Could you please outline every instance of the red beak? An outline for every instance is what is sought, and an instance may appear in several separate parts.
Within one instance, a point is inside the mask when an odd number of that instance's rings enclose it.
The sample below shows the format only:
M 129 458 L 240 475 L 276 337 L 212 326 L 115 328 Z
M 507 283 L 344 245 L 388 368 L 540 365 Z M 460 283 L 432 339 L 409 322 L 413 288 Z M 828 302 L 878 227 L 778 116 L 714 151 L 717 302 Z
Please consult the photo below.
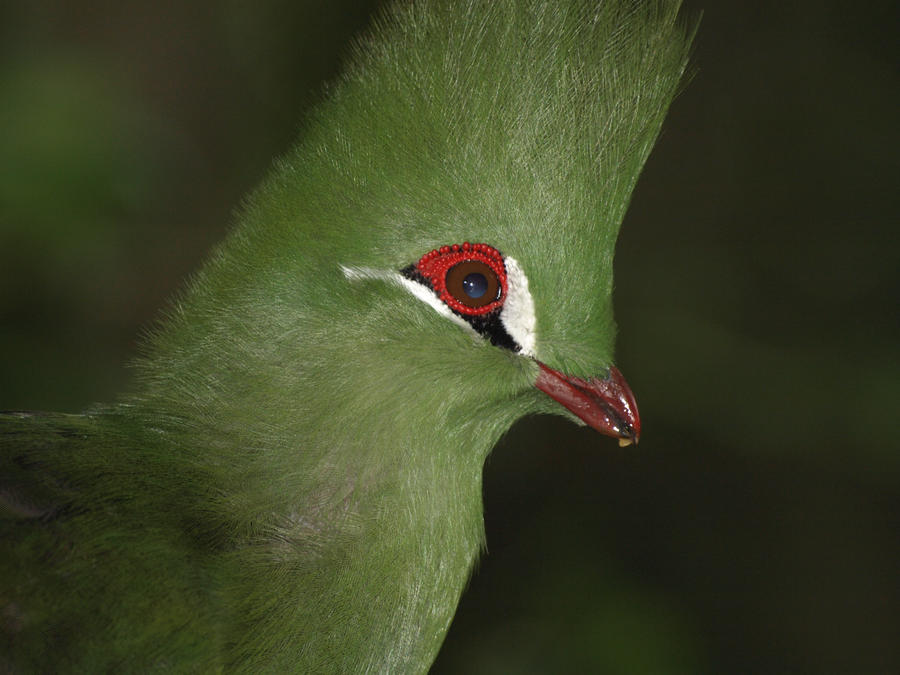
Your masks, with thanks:
M 638 442 L 640 434 L 640 419 L 634 396 L 624 378 L 618 369 L 611 366 L 607 377 L 602 379 L 592 378 L 588 380 L 566 375 L 547 366 L 539 361 L 540 371 L 535 383 L 536 387 L 564 406 L 591 427 L 600 432 L 618 439 L 621 447 Z

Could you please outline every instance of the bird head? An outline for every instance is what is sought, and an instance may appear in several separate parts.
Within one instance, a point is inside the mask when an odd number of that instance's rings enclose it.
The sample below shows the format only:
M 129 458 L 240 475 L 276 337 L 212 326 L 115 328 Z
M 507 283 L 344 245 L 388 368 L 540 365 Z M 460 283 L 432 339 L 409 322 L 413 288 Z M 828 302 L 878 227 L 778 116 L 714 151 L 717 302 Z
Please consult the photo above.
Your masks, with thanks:
M 307 120 L 302 139 L 246 203 L 235 232 L 197 279 L 155 346 L 164 355 L 167 341 L 185 359 L 203 353 L 203 369 L 219 363 L 245 375 L 209 377 L 191 391 L 241 390 L 243 408 L 256 414 L 277 397 L 294 403 L 293 417 L 340 426 L 333 410 L 366 410 L 383 420 L 408 420 L 411 434 L 424 425 L 484 434 L 490 444 L 518 417 L 535 412 L 564 414 L 628 445 L 640 437 L 640 421 L 633 394 L 613 361 L 615 330 L 611 301 L 614 245 L 632 191 L 682 77 L 692 34 L 677 24 L 678 4 L 552 3 L 402 3 L 380 18 L 372 35 L 358 44 L 351 65 Z M 185 341 L 165 336 L 188 333 L 180 315 L 198 317 Z M 315 387 L 321 406 L 310 409 L 309 388 Z M 179 372 L 203 371 L 183 362 Z M 247 385 L 252 375 L 270 386 Z

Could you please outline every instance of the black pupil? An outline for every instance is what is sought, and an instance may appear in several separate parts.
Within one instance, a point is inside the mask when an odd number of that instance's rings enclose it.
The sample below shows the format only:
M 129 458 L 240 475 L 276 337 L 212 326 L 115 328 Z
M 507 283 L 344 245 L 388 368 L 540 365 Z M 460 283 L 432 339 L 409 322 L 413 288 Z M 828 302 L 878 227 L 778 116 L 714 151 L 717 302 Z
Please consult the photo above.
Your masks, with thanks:
M 480 273 L 474 272 L 467 275 L 462 281 L 462 287 L 467 296 L 474 299 L 482 297 L 486 292 L 488 288 L 488 283 L 486 277 Z

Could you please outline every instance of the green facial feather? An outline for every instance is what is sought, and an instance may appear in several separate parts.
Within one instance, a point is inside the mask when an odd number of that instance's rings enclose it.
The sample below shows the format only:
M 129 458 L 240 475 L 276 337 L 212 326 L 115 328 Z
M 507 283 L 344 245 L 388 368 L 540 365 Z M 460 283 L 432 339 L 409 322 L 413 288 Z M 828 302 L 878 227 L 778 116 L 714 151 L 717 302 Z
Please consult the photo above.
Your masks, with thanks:
M 118 403 L 81 416 L 7 415 L 0 420 L 0 525 L 4 550 L 0 567 L 0 669 L 101 671 L 169 668 L 179 671 L 414 672 L 427 670 L 440 646 L 483 540 L 481 481 L 483 461 L 499 437 L 522 415 L 543 412 L 572 415 L 536 387 L 537 361 L 473 334 L 410 293 L 394 275 L 437 246 L 484 241 L 518 262 L 527 277 L 535 311 L 535 358 L 553 369 L 584 378 L 609 371 L 614 337 L 611 303 L 613 246 L 633 188 L 684 72 L 693 31 L 677 22 L 678 2 L 422 1 L 392 7 L 355 49 L 354 62 L 311 116 L 302 138 L 248 201 L 234 231 L 171 307 L 146 346 L 135 389 Z M 379 272 L 348 279 L 346 268 Z

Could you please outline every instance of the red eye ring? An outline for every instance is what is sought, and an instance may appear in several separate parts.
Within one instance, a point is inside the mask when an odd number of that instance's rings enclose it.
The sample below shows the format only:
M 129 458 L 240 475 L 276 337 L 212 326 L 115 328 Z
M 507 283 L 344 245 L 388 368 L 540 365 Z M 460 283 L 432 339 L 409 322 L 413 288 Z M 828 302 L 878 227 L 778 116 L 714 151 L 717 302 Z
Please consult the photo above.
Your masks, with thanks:
M 472 244 L 466 243 L 443 246 L 424 255 L 415 266 L 416 271 L 427 280 L 443 302 L 454 311 L 464 316 L 480 316 L 490 313 L 503 305 L 507 292 L 507 276 L 502 254 L 490 245 L 479 243 Z M 465 304 L 459 300 L 448 290 L 447 283 L 448 272 L 458 264 L 470 261 L 480 262 L 487 266 L 496 276 L 498 291 L 496 299 L 484 305 L 476 307 Z

